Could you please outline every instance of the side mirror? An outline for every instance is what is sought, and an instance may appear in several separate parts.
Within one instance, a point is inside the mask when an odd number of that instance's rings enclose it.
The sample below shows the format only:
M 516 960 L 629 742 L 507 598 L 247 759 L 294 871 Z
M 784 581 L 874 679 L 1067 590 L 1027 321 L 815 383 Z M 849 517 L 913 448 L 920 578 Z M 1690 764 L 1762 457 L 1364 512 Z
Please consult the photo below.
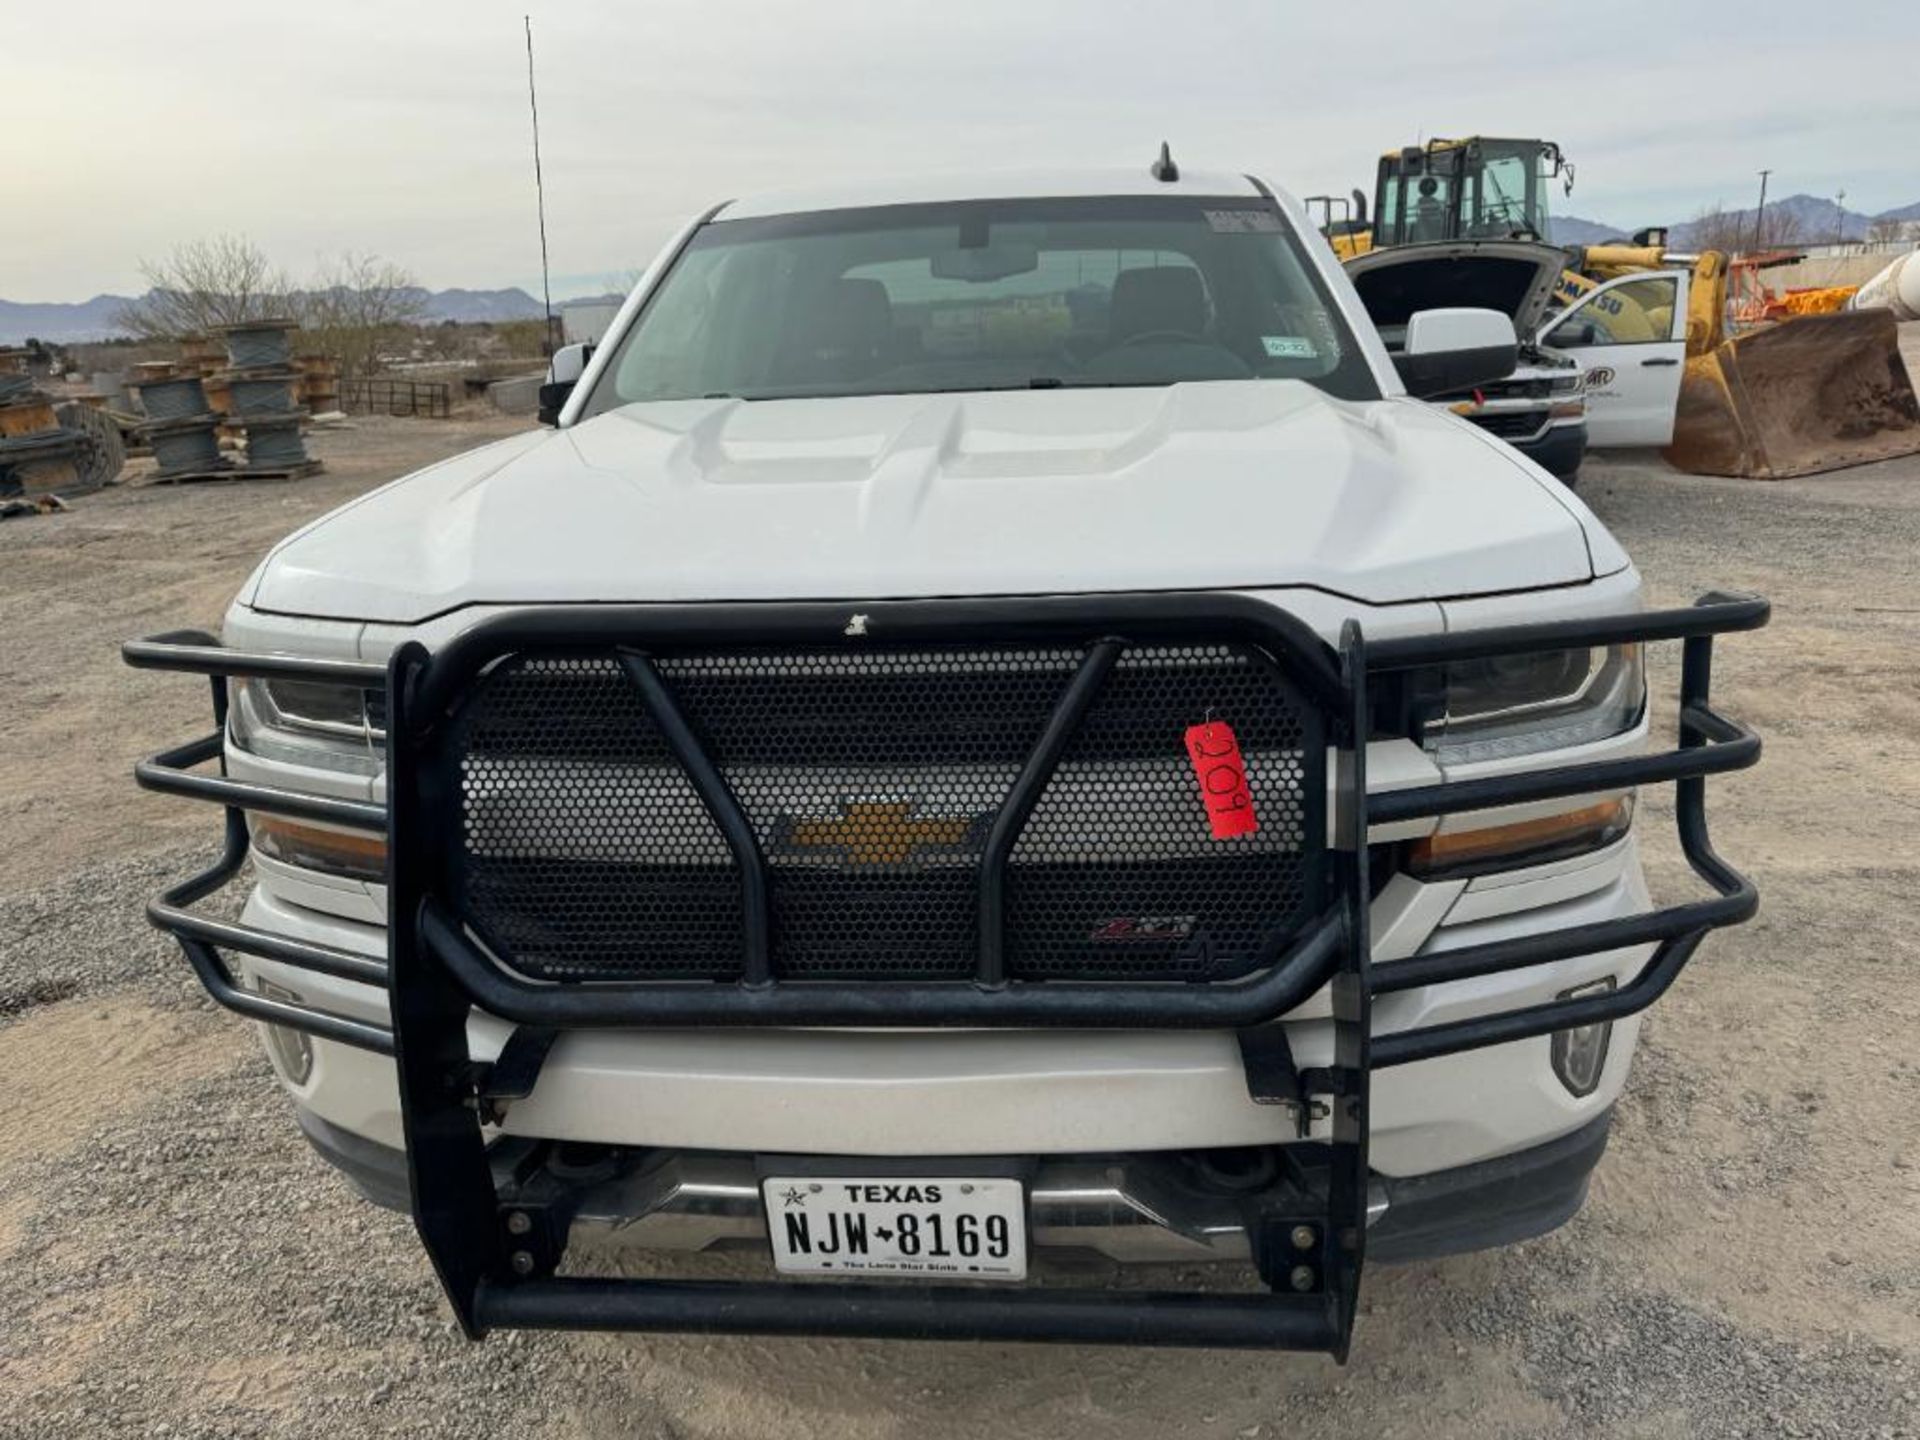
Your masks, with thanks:
M 564 346 L 554 352 L 550 362 L 545 382 L 539 387 L 537 420 L 540 424 L 557 425 L 560 413 L 585 370 L 595 347 L 589 341 Z
M 1479 308 L 1443 308 L 1418 311 L 1409 319 L 1403 349 L 1391 358 L 1410 394 L 1424 399 L 1468 389 L 1510 377 L 1518 363 L 1518 344 L 1511 317 L 1498 310 Z
M 1554 346 L 1585 346 L 1595 343 L 1597 336 L 1596 328 L 1591 321 L 1569 321 L 1548 329 L 1543 335 L 1541 343 Z

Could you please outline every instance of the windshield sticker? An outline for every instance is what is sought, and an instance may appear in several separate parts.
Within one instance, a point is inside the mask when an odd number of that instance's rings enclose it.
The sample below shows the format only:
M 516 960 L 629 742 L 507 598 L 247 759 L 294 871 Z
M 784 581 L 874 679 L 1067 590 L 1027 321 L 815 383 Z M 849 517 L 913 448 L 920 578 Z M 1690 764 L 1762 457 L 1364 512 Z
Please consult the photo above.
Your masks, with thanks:
M 1261 339 L 1266 355 L 1271 358 L 1313 359 L 1318 355 L 1313 341 L 1307 337 L 1262 335 Z
M 1203 212 L 1210 228 L 1217 233 L 1278 233 L 1281 229 L 1279 214 L 1267 209 L 1245 209 L 1241 210 L 1207 210 Z

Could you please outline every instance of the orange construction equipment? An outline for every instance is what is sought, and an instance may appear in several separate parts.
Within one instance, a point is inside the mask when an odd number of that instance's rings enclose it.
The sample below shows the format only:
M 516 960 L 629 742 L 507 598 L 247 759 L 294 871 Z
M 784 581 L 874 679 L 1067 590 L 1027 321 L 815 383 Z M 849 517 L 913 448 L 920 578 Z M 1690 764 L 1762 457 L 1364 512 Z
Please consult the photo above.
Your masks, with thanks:
M 1846 309 L 1858 286 L 1790 287 L 1784 293 L 1776 292 L 1759 278 L 1759 272 L 1799 263 L 1804 258 L 1800 252 L 1781 251 L 1733 257 L 1728 263 L 1728 314 L 1735 325 L 1743 327 L 1800 316 L 1834 313 Z

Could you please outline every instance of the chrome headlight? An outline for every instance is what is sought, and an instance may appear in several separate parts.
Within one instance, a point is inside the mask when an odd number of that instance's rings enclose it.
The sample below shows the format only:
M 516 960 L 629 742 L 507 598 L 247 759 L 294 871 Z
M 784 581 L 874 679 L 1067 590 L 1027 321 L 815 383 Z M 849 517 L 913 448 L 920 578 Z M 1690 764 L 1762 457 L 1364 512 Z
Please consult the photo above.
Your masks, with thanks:
M 1623 733 L 1637 724 L 1645 708 L 1645 681 L 1642 648 L 1638 644 L 1497 656 L 1449 664 L 1440 679 L 1445 703 L 1439 718 L 1427 725 L 1422 744 L 1439 764 L 1452 765 L 1532 755 L 1590 743 Z
M 358 778 L 377 776 L 384 762 L 385 691 L 300 680 L 244 678 L 229 682 L 229 739 L 236 750 L 271 761 Z M 353 880 L 380 881 L 385 876 L 386 846 L 384 837 L 350 829 L 251 812 L 247 818 L 256 852 L 288 864 Z
M 383 691 L 303 680 L 243 678 L 230 681 L 229 733 L 236 748 L 260 758 L 362 776 L 377 775 L 383 764 L 385 709 Z

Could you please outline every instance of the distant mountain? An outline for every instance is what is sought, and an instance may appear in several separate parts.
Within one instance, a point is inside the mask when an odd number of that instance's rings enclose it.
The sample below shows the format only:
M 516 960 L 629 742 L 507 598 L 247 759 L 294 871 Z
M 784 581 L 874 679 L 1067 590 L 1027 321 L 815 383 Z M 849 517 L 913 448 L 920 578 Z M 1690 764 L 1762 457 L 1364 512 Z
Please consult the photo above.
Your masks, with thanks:
M 1572 216 L 1551 216 L 1549 223 L 1549 239 L 1556 245 L 1591 245 L 1628 238 L 1632 231 L 1606 223 Z
M 130 301 L 128 297 L 103 293 L 79 303 L 44 303 L 0 301 L 0 344 L 18 344 L 30 337 L 63 343 L 107 339 L 119 333 L 111 318 Z
M 1877 220 L 1910 221 L 1920 221 L 1920 201 L 1894 209 L 1884 211 L 1872 218 Z
M 1843 236 L 1849 240 L 1862 241 L 1875 220 L 1920 221 L 1920 201 L 1874 214 L 1844 209 L 1832 199 L 1797 193 L 1766 202 L 1768 236 L 1783 220 L 1790 234 L 1785 243 L 1804 246 L 1831 243 Z M 1593 244 L 1628 238 L 1636 227 L 1623 227 L 1576 217 L 1553 217 L 1550 238 L 1557 244 Z M 1691 219 L 1669 218 L 1671 246 L 1685 251 L 1699 243 L 1701 228 Z M 1720 226 L 1751 237 L 1755 211 L 1750 208 L 1723 211 Z M 1641 224 L 1658 223 L 1656 218 Z
M 121 334 L 113 319 L 132 297 L 104 293 L 84 302 L 66 303 L 16 302 L 0 299 L 0 344 L 18 344 L 29 338 L 66 344 L 109 339 Z M 450 320 L 465 323 L 538 319 L 543 313 L 541 304 L 519 287 L 493 290 L 450 289 L 439 291 L 416 289 L 414 293 L 424 301 L 426 320 L 432 323 Z
M 426 302 L 426 316 L 430 321 L 497 322 L 540 318 L 544 312 L 540 302 L 518 287 L 484 290 L 451 289 L 434 292 L 415 290 Z
M 1834 242 L 1843 237 L 1860 241 L 1876 216 L 1840 207 L 1833 199 L 1800 194 L 1767 200 L 1765 228 L 1769 244 L 1777 234 L 1787 245 L 1814 245 Z M 1674 248 L 1687 249 L 1699 242 L 1699 227 L 1689 220 L 1673 224 L 1670 239 Z M 1751 236 L 1755 215 L 1754 207 L 1724 211 L 1724 224 L 1737 224 L 1739 233 Z M 1899 211 L 1882 212 L 1895 218 L 1906 218 Z M 1911 213 L 1920 214 L 1920 205 L 1906 207 Z

